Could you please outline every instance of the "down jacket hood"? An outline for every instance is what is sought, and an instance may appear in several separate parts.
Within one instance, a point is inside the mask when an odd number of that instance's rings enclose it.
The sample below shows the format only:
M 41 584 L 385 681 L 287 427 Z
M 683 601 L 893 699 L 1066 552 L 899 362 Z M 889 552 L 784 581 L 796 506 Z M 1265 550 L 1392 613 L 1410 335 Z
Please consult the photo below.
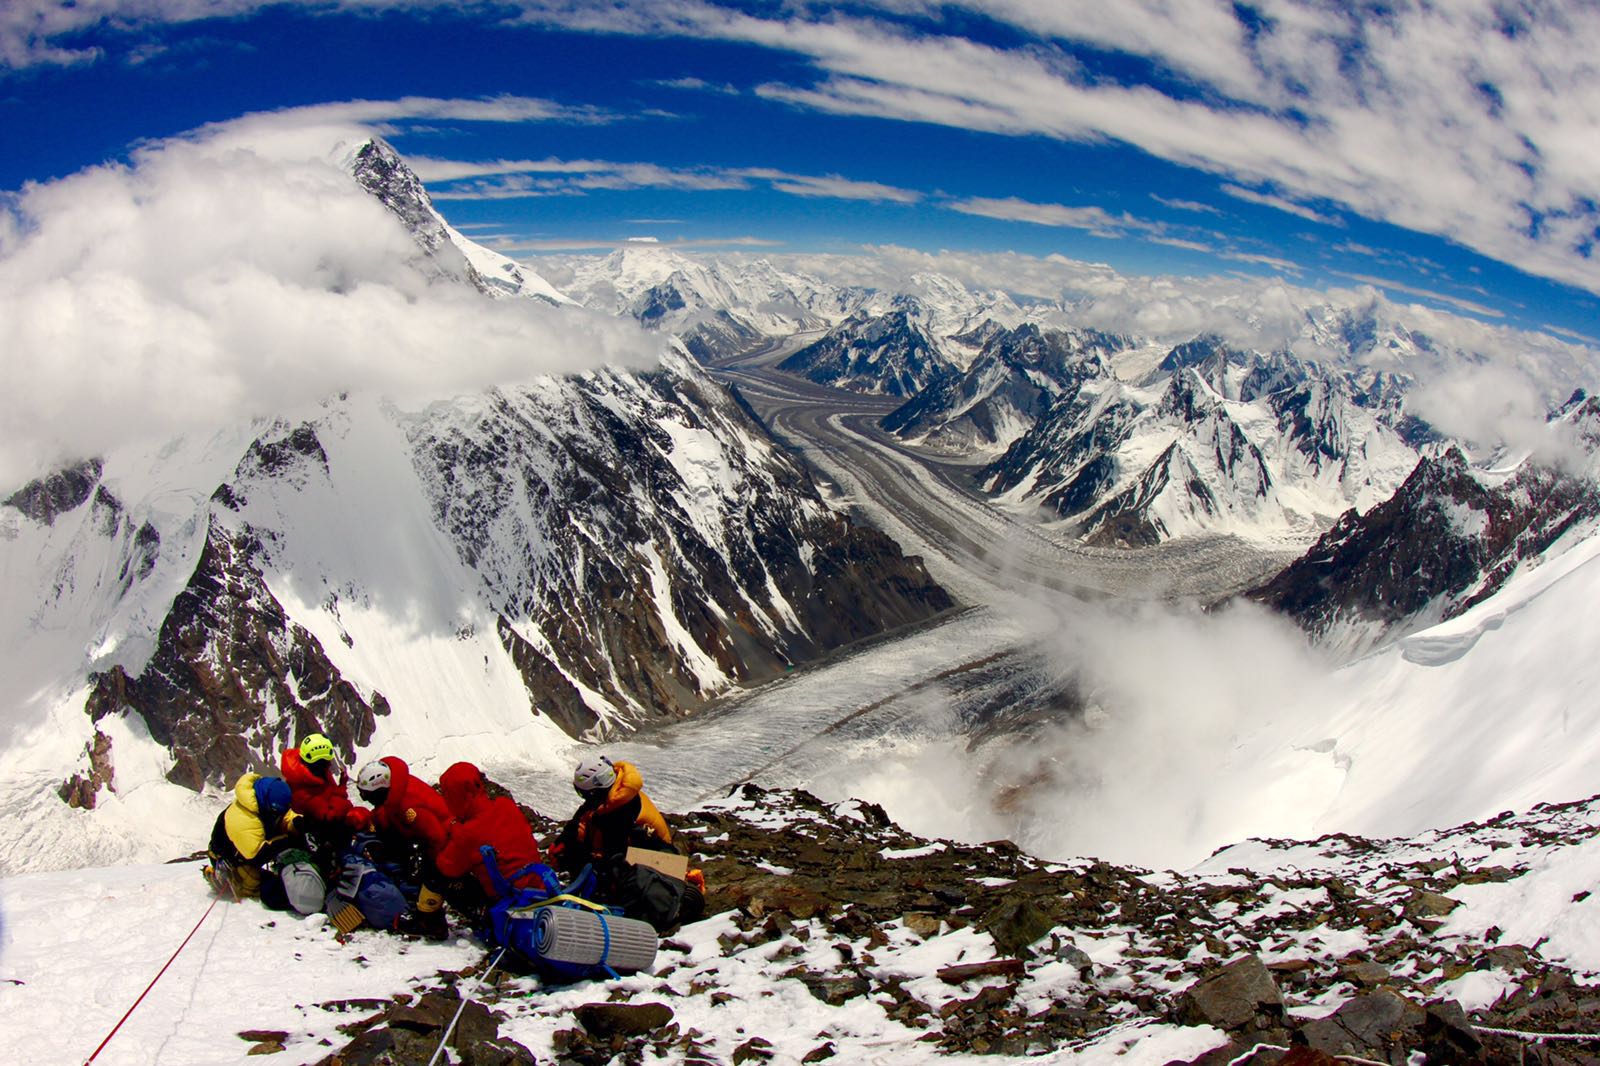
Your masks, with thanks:
M 463 821 L 473 816 L 488 802 L 484 779 L 481 770 L 471 763 L 459 762 L 449 767 L 440 778 L 440 791 L 454 819 Z

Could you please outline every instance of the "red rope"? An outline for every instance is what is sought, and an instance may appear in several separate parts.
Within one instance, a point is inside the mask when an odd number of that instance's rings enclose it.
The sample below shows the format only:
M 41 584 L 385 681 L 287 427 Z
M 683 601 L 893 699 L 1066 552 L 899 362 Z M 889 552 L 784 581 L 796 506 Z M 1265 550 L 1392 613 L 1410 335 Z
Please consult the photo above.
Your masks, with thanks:
M 187 945 L 204 922 L 220 899 L 213 899 L 211 904 L 192 930 L 149 984 L 115 1026 L 85 1062 L 85 1066 L 89 1066 L 110 1041 Z

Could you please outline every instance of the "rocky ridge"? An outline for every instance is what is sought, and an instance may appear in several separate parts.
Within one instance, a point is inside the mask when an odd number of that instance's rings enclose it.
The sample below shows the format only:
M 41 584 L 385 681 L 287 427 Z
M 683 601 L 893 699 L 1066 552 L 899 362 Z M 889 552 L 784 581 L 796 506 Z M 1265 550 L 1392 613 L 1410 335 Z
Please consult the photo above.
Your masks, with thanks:
M 1245 596 L 1281 611 L 1324 642 L 1354 652 L 1456 616 L 1494 594 L 1520 567 L 1535 566 L 1568 535 L 1586 535 L 1600 516 L 1600 487 L 1591 470 L 1600 410 L 1594 399 L 1578 394 L 1555 419 L 1556 424 L 1571 430 L 1574 451 L 1587 454 L 1582 463 L 1525 458 L 1510 471 L 1491 472 L 1472 465 L 1458 447 L 1425 457 L 1391 498 L 1364 513 L 1349 510 L 1302 558 Z
M 1542 807 L 1407 840 L 1369 840 L 1336 834 L 1308 843 L 1263 840 L 1223 851 L 1192 873 L 1155 873 L 1087 860 L 1047 863 L 1002 841 L 973 845 L 913 838 L 870 803 L 824 804 L 806 793 L 745 787 L 675 820 L 706 868 L 710 916 L 665 940 L 654 973 L 555 987 L 510 970 L 496 972 L 472 997 L 485 1047 L 462 1061 L 585 1064 L 659 1062 L 702 1064 L 936 1059 L 977 1053 L 999 1061 L 1068 1061 L 1076 1051 L 1125 1056 L 1129 1062 L 1307 1064 L 1348 1061 L 1445 1066 L 1596 1062 L 1600 1038 L 1535 1044 L 1525 1034 L 1593 1034 L 1600 1030 L 1599 974 L 1574 970 L 1540 954 L 1541 944 L 1512 944 L 1498 928 L 1476 928 L 1461 900 L 1488 885 L 1507 888 L 1600 835 L 1600 799 Z M 353 1045 L 322 1060 L 330 1064 L 412 1062 L 440 1036 L 416 1019 L 419 1006 L 439 1017 L 481 965 L 355 1021 Z

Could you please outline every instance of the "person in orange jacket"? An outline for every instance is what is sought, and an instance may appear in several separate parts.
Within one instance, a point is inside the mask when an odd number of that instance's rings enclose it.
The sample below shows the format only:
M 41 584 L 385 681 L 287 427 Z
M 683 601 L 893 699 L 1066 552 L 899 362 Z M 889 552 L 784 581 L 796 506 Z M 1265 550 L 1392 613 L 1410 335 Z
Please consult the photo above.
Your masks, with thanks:
M 312 733 L 302 739 L 298 747 L 285 749 L 280 760 L 282 774 L 292 793 L 291 809 L 304 818 L 313 830 L 323 826 L 336 840 L 346 839 L 349 833 L 366 829 L 371 823 L 371 811 L 353 804 L 348 795 L 348 774 L 338 767 L 333 743 L 321 733 Z
M 599 870 L 623 858 L 630 845 L 673 851 L 672 834 L 660 812 L 642 789 L 642 774 L 633 764 L 600 756 L 582 759 L 574 773 L 574 787 L 583 801 L 549 851 L 553 865 L 569 874 L 589 863 Z
M 653 872 L 642 873 L 626 859 L 629 847 L 680 854 L 665 819 L 643 790 L 640 770 L 628 762 L 598 756 L 583 759 L 574 772 L 574 787 L 583 801 L 549 850 L 550 862 L 568 875 L 589 864 L 596 876 L 595 899 L 620 903 L 630 917 L 644 918 L 660 929 L 699 918 L 703 912 L 705 883 L 702 870 L 691 868 L 676 889 L 653 889 L 654 897 L 648 901 L 639 893 L 639 878 L 658 880 Z
M 411 846 L 420 851 L 416 868 L 424 875 L 413 910 L 403 917 L 397 927 L 400 931 L 416 933 L 430 939 L 443 939 L 448 935 L 443 896 L 429 882 L 435 858 L 446 843 L 450 810 L 436 790 L 412 774 L 407 764 L 396 756 L 387 756 L 363 766 L 357 778 L 358 793 L 372 808 L 372 831 L 397 851 Z

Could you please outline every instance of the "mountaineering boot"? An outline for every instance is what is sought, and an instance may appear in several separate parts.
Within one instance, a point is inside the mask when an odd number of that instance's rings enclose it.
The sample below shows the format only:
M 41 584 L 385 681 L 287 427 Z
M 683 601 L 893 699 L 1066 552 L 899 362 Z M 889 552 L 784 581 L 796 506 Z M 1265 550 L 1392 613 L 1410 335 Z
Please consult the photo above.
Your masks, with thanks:
M 417 935 L 429 940 L 445 940 L 448 935 L 448 924 L 443 907 L 443 897 L 426 886 L 422 886 L 414 909 L 400 916 L 396 923 L 397 932 Z

